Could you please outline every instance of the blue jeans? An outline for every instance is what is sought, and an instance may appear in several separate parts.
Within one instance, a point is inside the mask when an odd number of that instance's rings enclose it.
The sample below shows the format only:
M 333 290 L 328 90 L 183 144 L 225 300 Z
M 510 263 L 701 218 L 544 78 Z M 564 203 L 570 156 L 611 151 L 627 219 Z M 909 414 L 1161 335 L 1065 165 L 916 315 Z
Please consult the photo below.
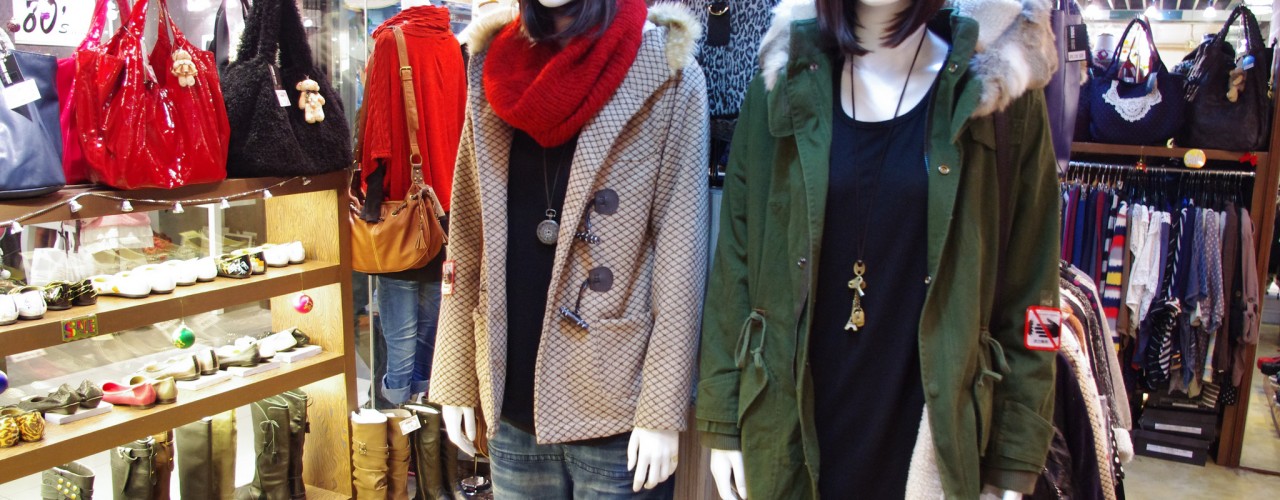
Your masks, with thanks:
M 632 491 L 634 472 L 627 470 L 627 450 L 630 432 L 610 437 L 563 444 L 545 445 L 537 444 L 535 436 L 511 424 L 504 421 L 489 444 L 494 495 L 498 499 L 523 498 L 556 499 L 671 499 L 674 491 L 674 477 L 650 490 Z
M 392 403 L 398 405 L 407 401 L 411 395 L 425 392 L 428 387 L 435 342 L 440 302 L 440 282 L 422 282 L 399 280 L 378 276 L 376 298 L 378 304 L 382 335 L 386 346 L 386 373 L 382 381 L 382 395 Z

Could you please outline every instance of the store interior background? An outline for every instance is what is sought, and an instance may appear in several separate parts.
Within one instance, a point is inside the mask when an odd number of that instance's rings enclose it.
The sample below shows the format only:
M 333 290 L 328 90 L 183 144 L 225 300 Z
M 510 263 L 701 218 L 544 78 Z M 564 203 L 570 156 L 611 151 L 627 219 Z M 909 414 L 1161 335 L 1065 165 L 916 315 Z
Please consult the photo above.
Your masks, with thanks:
M 1256 374 L 1252 379 L 1250 406 L 1239 470 L 1210 464 L 1202 467 L 1140 457 L 1126 467 L 1126 490 L 1130 498 L 1275 498 L 1280 489 L 1280 405 L 1265 386 L 1267 378 Z M 136 330 L 12 356 L 0 363 L 13 380 L 15 388 L 33 393 L 50 390 L 65 382 L 76 384 L 89 375 L 79 370 L 95 365 L 94 380 L 121 378 L 148 360 L 159 360 L 174 354 L 169 334 L 178 324 L 175 320 Z M 354 118 L 361 94 L 360 71 L 366 60 L 369 33 L 402 7 L 399 0 L 298 0 L 317 60 L 327 64 L 333 84 L 342 96 L 348 121 Z M 1085 9 L 1090 37 L 1107 32 L 1118 37 L 1131 17 L 1144 13 L 1153 21 L 1156 43 L 1164 59 L 1171 64 L 1195 48 L 1207 33 L 1216 33 L 1238 0 L 1096 0 Z M 151 231 L 166 238 L 172 246 L 163 251 L 179 257 L 185 252 L 212 252 L 213 247 L 229 250 L 264 243 L 266 216 L 262 201 L 235 202 L 229 210 L 190 208 L 184 213 L 150 212 Z M 356 324 L 358 390 L 362 407 L 375 395 L 373 380 L 380 376 L 371 367 L 377 364 L 376 310 L 371 309 L 372 281 L 362 274 L 352 275 Z M 271 329 L 268 301 L 188 317 L 184 320 L 199 332 L 201 345 L 216 347 L 233 341 L 239 335 Z M 169 0 L 174 17 L 190 39 L 203 43 L 211 37 L 218 0 Z M 1280 355 L 1280 295 L 1268 294 L 1263 310 L 1264 326 L 1256 353 L 1260 357 Z M 238 485 L 252 479 L 252 437 L 247 410 L 241 407 Z M 120 266 L 129 267 L 147 259 L 146 253 L 130 249 L 116 249 L 98 253 L 97 264 L 103 273 Z M 0 485 L 0 500 L 32 498 L 40 483 L 38 475 Z M 1244 0 L 1258 17 L 1264 34 L 1271 33 L 1280 0 Z M 82 461 L 100 473 L 98 491 L 107 492 L 110 479 L 107 451 Z M 470 17 L 470 2 L 445 2 L 452 12 L 459 30 Z M 72 48 L 18 46 L 23 49 L 68 56 Z M 0 19 L 12 18 L 14 1 L 0 2 Z M 231 18 L 233 32 L 238 20 Z

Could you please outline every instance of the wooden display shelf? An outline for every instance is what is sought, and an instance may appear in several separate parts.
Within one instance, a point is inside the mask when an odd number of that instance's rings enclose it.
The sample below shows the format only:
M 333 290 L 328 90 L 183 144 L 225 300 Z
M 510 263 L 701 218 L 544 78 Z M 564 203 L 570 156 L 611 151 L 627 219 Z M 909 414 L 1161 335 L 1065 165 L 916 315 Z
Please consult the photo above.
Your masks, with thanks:
M 214 200 L 203 203 L 214 203 L 220 198 L 229 197 L 233 201 L 237 199 L 261 198 L 261 194 L 239 198 L 238 194 L 269 188 L 273 196 L 281 196 L 335 190 L 345 190 L 349 175 L 345 170 L 305 178 L 273 177 L 242 179 L 228 179 L 222 182 L 185 186 L 173 189 L 146 189 L 121 191 L 95 186 L 70 186 L 50 195 L 20 200 L 5 200 L 0 206 L 0 221 L 13 220 L 26 214 L 54 205 L 62 205 L 50 211 L 22 221 L 23 225 L 89 218 L 123 214 L 120 201 L 92 196 L 83 196 L 78 199 L 83 208 L 73 213 L 64 203 L 76 196 L 94 192 L 112 196 L 136 199 L 169 200 L 163 204 L 140 202 L 132 202 L 135 211 L 165 210 L 173 208 L 173 202 L 181 202 L 186 206 L 190 206 L 189 200 Z
M 279 268 L 269 268 L 266 274 L 244 279 L 219 278 L 212 282 L 177 288 L 172 293 L 140 299 L 116 297 L 100 297 L 96 305 L 47 312 L 40 320 L 23 321 L 0 328 L 0 357 L 62 344 L 62 321 L 96 315 L 100 333 L 113 333 L 149 325 L 159 322 L 255 301 L 265 300 L 292 292 L 341 282 L 349 277 L 338 264 L 318 261 L 309 261 L 302 264 Z
M 235 378 L 198 391 L 179 391 L 177 403 L 140 410 L 120 405 L 108 413 L 65 425 L 47 425 L 44 440 L 34 443 L 20 443 L 13 447 L 0 449 L 0 484 L 35 473 L 154 434 L 169 430 L 217 413 L 230 410 L 273 395 L 344 373 L 344 359 L 340 353 L 325 352 L 312 358 L 291 364 L 283 364 L 281 368 L 250 377 Z M 339 446 L 337 450 L 344 450 L 346 446 Z
M 1190 148 L 1172 148 L 1156 146 L 1142 146 L 1079 142 L 1073 142 L 1071 154 L 1123 155 L 1127 156 L 1148 157 L 1173 158 L 1181 159 Z M 1203 149 L 1208 160 L 1216 160 L 1236 162 L 1247 152 L 1238 152 L 1208 149 Z M 1258 157 L 1258 165 L 1269 165 L 1269 152 L 1254 152 Z

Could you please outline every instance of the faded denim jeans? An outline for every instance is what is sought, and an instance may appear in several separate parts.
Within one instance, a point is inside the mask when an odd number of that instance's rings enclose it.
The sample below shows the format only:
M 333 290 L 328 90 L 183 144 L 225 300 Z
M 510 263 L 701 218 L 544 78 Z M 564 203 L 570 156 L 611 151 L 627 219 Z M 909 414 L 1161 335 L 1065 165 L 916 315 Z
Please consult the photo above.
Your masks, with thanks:
M 397 405 L 405 403 L 411 395 L 425 392 L 428 388 L 437 330 L 440 301 L 440 282 L 421 282 L 400 280 L 377 276 L 377 287 L 376 296 L 383 339 L 386 347 L 386 371 L 382 381 L 382 396 L 390 402 Z
M 494 497 L 498 499 L 525 498 L 554 499 L 620 499 L 655 500 L 672 498 L 674 493 L 674 476 L 651 490 L 632 491 L 634 472 L 627 470 L 627 450 L 630 438 L 630 432 L 609 437 L 561 444 L 537 444 L 535 436 L 503 420 L 494 439 L 489 441 Z

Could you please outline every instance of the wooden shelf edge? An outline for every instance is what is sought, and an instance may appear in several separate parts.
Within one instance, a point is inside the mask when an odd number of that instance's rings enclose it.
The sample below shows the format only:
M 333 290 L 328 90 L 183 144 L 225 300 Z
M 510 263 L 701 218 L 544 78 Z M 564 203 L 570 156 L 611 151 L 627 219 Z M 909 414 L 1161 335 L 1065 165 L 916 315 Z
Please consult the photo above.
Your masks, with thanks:
M 1145 146 L 1123 145 L 1083 142 L 1073 142 L 1071 153 L 1111 155 L 1140 156 L 1171 158 L 1182 158 L 1190 148 L 1170 148 L 1158 146 Z M 1236 162 L 1247 152 L 1239 152 L 1209 149 L 1202 149 L 1209 160 L 1216 160 Z M 1259 165 L 1268 165 L 1269 152 L 1252 152 L 1259 157 Z
M 118 406 L 109 413 L 64 426 L 47 425 L 44 440 L 34 443 L 21 443 L 13 447 L 0 449 L 0 483 L 5 483 L 151 435 L 181 426 L 207 416 L 232 409 L 295 388 L 344 373 L 344 363 L 341 355 L 336 353 L 321 353 L 316 357 L 283 366 L 277 370 L 241 379 L 237 378 L 197 391 L 179 391 L 179 402 L 169 405 L 159 405 L 147 411 Z
M 87 193 L 100 193 L 112 196 L 135 199 L 172 200 L 163 204 L 132 202 L 135 211 L 165 210 L 173 208 L 172 202 L 181 202 L 186 206 L 190 200 L 230 197 L 243 193 L 269 188 L 274 196 L 283 196 L 344 188 L 350 175 L 346 170 L 307 177 L 308 183 L 300 179 L 273 187 L 293 177 L 273 177 L 238 179 L 229 179 L 214 183 L 185 186 L 173 189 L 147 189 L 124 191 L 94 186 L 70 186 L 48 196 L 0 202 L 0 221 L 12 220 L 45 207 L 63 204 L 75 196 Z M 23 221 L 23 224 L 45 223 L 122 214 L 120 201 L 92 196 L 85 196 L 78 199 L 83 208 L 73 214 L 65 205 Z M 261 194 L 257 194 L 236 199 L 261 198 Z
M 100 332 L 114 333 L 195 314 L 266 299 L 306 289 L 338 283 L 344 281 L 340 264 L 316 261 L 309 261 L 302 264 L 268 270 L 267 274 L 240 280 L 225 278 L 219 278 L 213 282 L 178 288 L 170 294 L 154 295 L 144 299 L 132 299 L 116 297 L 101 297 L 96 305 L 49 312 L 40 320 L 23 321 L 0 328 L 0 356 L 9 355 L 63 344 L 61 321 L 93 315 L 97 316 Z

